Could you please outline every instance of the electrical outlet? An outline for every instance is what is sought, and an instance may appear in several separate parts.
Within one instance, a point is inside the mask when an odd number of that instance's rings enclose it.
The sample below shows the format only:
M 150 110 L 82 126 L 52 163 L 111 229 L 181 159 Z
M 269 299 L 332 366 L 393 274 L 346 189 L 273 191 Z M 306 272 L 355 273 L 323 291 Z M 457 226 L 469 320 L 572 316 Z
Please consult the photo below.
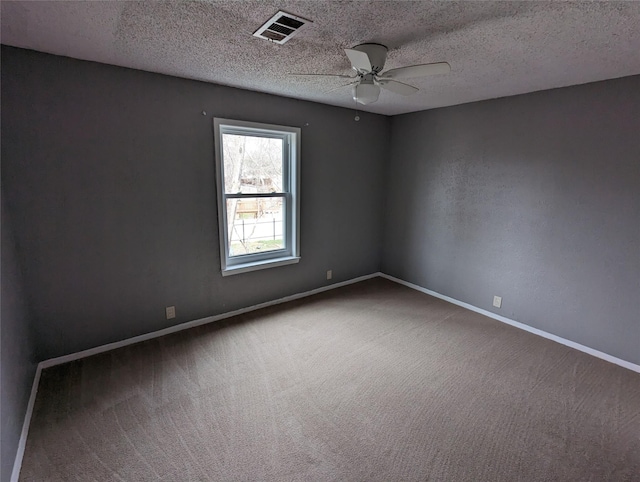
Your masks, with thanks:
M 332 270 L 328 270 L 326 274 L 326 276 L 327 280 L 331 280 L 332 278 Z
M 176 317 L 175 306 L 169 306 L 171 307 L 166 307 L 166 319 L 173 319 Z
M 498 296 L 494 296 L 493 301 L 493 306 L 501 309 L 502 297 Z

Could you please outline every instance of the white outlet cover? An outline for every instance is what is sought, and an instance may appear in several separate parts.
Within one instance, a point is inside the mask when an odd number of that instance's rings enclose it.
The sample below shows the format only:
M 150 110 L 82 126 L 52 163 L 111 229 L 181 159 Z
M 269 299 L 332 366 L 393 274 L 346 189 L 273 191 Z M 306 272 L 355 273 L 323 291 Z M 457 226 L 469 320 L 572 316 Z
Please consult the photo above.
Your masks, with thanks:
M 176 317 L 175 308 L 175 306 L 169 306 L 171 307 L 166 307 L 166 319 L 172 319 Z
M 328 270 L 327 273 L 327 280 L 333 279 L 332 278 L 332 270 Z
M 494 296 L 493 301 L 493 306 L 501 309 L 502 297 L 498 296 Z

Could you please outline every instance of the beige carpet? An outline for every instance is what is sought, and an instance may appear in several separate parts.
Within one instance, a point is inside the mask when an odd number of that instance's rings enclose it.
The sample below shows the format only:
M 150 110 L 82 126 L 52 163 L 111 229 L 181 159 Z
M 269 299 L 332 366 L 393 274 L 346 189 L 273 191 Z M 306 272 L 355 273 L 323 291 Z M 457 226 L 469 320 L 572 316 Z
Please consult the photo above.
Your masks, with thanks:
M 319 295 L 45 370 L 40 385 L 22 469 L 21 481 L 151 480 L 388 481 L 411 480 L 456 481 L 640 481 L 640 375 L 380 278 Z

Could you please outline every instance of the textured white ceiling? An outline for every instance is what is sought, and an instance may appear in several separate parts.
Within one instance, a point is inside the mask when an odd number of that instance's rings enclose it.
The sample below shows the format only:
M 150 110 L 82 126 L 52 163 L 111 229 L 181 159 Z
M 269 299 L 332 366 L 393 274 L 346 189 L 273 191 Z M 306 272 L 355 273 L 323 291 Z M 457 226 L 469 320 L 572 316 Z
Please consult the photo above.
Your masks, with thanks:
M 449 61 L 452 73 L 410 81 L 421 90 L 410 98 L 383 91 L 378 102 L 360 109 L 390 115 L 631 75 L 640 73 L 640 2 L 573 2 L 337 1 L 224 1 L 192 2 L 1 2 L 1 43 L 61 55 L 189 78 L 347 107 L 355 107 L 348 88 L 327 92 L 343 83 L 341 79 L 290 76 L 291 72 L 353 73 L 343 50 L 364 42 L 379 42 L 389 47 L 386 69 L 412 64 Z M 314 21 L 283 46 L 252 37 L 253 31 L 280 9 Z

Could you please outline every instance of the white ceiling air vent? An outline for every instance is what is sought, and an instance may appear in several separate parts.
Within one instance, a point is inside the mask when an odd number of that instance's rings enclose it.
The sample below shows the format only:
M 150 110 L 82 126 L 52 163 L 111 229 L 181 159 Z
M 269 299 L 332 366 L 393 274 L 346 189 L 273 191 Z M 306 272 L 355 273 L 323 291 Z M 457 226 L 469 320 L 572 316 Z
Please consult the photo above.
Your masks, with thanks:
M 279 11 L 256 31 L 253 36 L 267 40 L 279 44 L 283 44 L 293 37 L 305 24 L 313 22 L 298 16 L 281 11 Z

